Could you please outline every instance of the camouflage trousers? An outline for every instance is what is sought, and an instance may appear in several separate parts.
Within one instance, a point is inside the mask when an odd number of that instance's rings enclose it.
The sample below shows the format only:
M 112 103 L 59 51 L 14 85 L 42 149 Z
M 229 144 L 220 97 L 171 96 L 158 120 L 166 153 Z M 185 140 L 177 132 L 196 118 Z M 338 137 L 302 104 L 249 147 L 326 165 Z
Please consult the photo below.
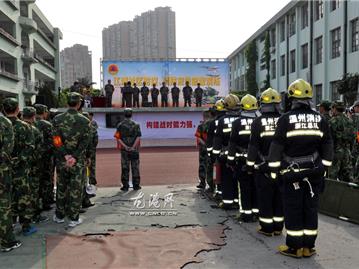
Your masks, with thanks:
M 139 166 L 140 162 L 139 157 L 139 152 L 135 151 L 131 152 L 129 152 L 122 150 L 121 153 L 121 179 L 123 186 L 129 187 L 129 173 L 131 168 L 132 180 L 134 186 L 139 186 L 140 184 L 140 175 Z
M 15 241 L 15 237 L 13 231 L 12 225 L 13 225 L 11 205 L 11 198 L 10 171 L 7 169 L 2 169 L 0 165 L 0 244 L 5 245 Z
M 53 158 L 48 158 L 50 159 L 42 159 L 41 162 L 42 165 L 40 170 L 39 173 L 40 193 L 40 197 L 42 201 L 42 205 L 45 206 L 49 205 L 53 203 L 54 197 L 54 171 L 55 167 Z
M 40 194 L 40 188 L 39 169 L 34 167 L 33 167 L 30 174 L 29 179 L 29 185 L 31 192 L 31 200 L 32 204 L 33 216 L 39 215 L 41 211 Z
M 199 174 L 200 184 L 205 185 L 206 181 L 208 185 L 212 190 L 214 189 L 213 176 L 213 164 L 208 156 L 207 152 L 206 147 L 200 146 L 199 151 Z
M 85 171 L 83 162 L 79 162 L 71 168 L 67 168 L 63 162 L 57 164 L 57 173 L 58 177 L 57 180 L 56 203 L 56 216 L 62 220 L 66 215 L 70 220 L 77 221 L 79 217 L 79 212 L 81 208 L 83 196 L 83 190 L 85 182 Z
M 89 184 L 96 185 L 97 185 L 96 174 L 96 150 L 94 150 L 90 152 L 90 162 L 91 160 L 89 167 L 90 172 L 89 175 Z
M 14 171 L 12 189 L 12 205 L 13 217 L 19 216 L 19 222 L 23 225 L 23 229 L 29 226 L 33 215 L 31 190 L 29 185 L 30 177 L 30 170 L 27 164 L 17 165 L 19 166 L 14 167 Z
M 329 178 L 336 180 L 339 179 L 340 181 L 351 182 L 353 181 L 353 168 L 352 164 L 351 155 L 349 148 L 342 147 L 340 148 L 336 147 L 334 151 L 334 157 L 332 165 L 329 170 Z

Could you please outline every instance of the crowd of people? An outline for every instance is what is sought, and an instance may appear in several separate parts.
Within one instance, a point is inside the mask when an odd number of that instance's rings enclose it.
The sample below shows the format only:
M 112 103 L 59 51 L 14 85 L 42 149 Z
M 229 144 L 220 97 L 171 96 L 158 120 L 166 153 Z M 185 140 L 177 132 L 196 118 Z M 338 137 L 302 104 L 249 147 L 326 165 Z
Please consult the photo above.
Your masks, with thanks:
M 28 236 L 38 231 L 34 224 L 48 221 L 48 219 L 42 212 L 51 210 L 55 202 L 54 191 L 54 174 L 56 170 L 56 210 L 52 220 L 58 223 L 64 223 L 67 216 L 69 227 L 74 227 L 82 223 L 79 213 L 84 213 L 86 209 L 94 205 L 89 199 L 95 195 L 96 175 L 95 171 L 96 155 L 96 147 L 98 142 L 97 123 L 92 119 L 93 115 L 82 111 L 83 100 L 80 94 L 73 92 L 68 95 L 68 103 L 69 109 L 64 113 L 57 115 L 50 122 L 48 109 L 45 105 L 37 104 L 32 107 L 24 107 L 20 116 L 18 100 L 14 98 L 6 98 L 3 102 L 2 113 L 0 117 L 0 229 L 1 251 L 8 252 L 21 246 L 21 242 L 15 239 L 14 232 L 17 222 L 21 225 L 23 235 Z
M 173 87 L 170 90 L 164 81 L 161 86 L 159 90 L 154 82 L 151 89 L 146 84 L 144 81 L 140 89 L 135 82 L 132 86 L 132 84 L 130 81 L 125 83 L 121 88 L 122 102 L 122 107 L 129 107 L 127 108 L 135 107 L 139 108 L 141 104 L 142 107 L 158 107 L 159 105 L 158 98 L 160 95 L 161 107 L 169 107 L 169 96 L 171 93 L 172 103 L 172 107 L 179 107 L 179 102 L 180 94 L 181 90 L 177 87 L 176 82 L 173 83 Z M 200 83 L 197 83 L 197 87 L 193 90 L 188 81 L 186 81 L 184 86 L 182 90 L 184 105 L 184 107 L 192 107 L 192 98 L 194 97 L 196 107 L 200 107 L 202 106 L 204 91 L 201 87 Z M 104 90 L 106 99 L 106 107 L 112 107 L 112 98 L 115 89 L 110 80 L 108 82 L 105 86 Z M 151 97 L 151 102 L 149 102 L 149 97 Z M 140 95 L 141 97 L 141 103 L 140 100 Z
M 248 94 L 240 99 L 231 93 L 205 113 L 206 118 L 198 127 L 196 134 L 199 147 L 199 176 L 200 182 L 197 188 L 203 189 L 218 201 L 218 207 L 227 210 L 239 210 L 238 220 L 242 222 L 260 222 L 259 233 L 269 237 L 281 235 L 285 225 L 286 230 L 286 241 L 284 245 L 279 246 L 279 253 L 296 258 L 310 257 L 316 253 L 315 244 L 318 232 L 318 211 L 319 195 L 324 189 L 325 178 L 347 181 L 357 182 L 359 174 L 351 165 L 355 163 L 358 170 L 359 126 L 359 101 L 354 103 L 350 116 L 346 115 L 344 103 L 336 100 L 332 105 L 325 101 L 320 104 L 320 113 L 314 110 L 312 103 L 313 92 L 311 84 L 299 78 L 288 87 L 287 95 L 290 102 L 288 111 L 281 111 L 281 96 L 276 90 L 269 88 L 262 93 L 259 101 L 253 96 Z M 216 177 L 213 181 L 213 169 L 216 169 Z

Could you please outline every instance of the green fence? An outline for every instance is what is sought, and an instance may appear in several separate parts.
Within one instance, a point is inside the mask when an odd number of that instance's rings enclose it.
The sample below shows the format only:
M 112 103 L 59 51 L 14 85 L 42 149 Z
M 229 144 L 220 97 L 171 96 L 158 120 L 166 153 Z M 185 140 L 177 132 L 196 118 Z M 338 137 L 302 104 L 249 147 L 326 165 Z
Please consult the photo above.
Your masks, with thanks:
M 359 224 L 359 186 L 358 184 L 343 182 L 327 179 L 325 183 L 325 190 L 323 194 L 321 194 L 320 199 L 319 211 L 324 214 Z

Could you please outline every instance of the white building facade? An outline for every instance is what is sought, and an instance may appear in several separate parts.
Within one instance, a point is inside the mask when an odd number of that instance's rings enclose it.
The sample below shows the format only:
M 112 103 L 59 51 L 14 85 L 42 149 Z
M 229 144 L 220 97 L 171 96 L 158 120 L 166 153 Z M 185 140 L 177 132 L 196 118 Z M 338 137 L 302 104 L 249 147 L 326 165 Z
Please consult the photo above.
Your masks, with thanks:
M 34 102 L 35 97 L 38 93 L 38 86 L 46 83 L 49 87 L 55 91 L 60 86 L 59 41 L 62 37 L 62 33 L 58 28 L 54 28 L 41 11 L 36 5 L 34 0 L 21 1 L 16 0 L 0 1 L 0 97 L 12 96 L 18 98 L 21 108 L 26 103 Z
M 336 82 L 342 78 L 345 73 L 359 73 L 359 1 L 354 0 L 316 1 L 292 1 L 288 4 L 228 57 L 230 65 L 230 86 L 232 90 L 244 90 L 246 86 L 245 76 L 247 64 L 245 54 L 245 49 L 250 42 L 256 42 L 258 55 L 256 76 L 258 87 L 262 88 L 266 77 L 267 71 L 263 56 L 265 35 L 268 31 L 270 38 L 270 85 L 281 92 L 285 91 L 290 83 L 299 78 L 305 79 L 313 85 L 315 99 L 317 103 L 321 100 L 335 100 L 340 98 L 337 89 Z

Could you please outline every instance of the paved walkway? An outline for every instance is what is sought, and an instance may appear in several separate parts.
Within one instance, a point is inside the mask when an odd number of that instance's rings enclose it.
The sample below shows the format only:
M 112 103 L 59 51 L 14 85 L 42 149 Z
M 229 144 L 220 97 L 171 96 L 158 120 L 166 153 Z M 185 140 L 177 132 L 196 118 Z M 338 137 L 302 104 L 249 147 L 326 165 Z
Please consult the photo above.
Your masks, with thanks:
M 209 201 L 191 185 L 169 185 L 165 186 L 147 186 L 142 189 L 148 204 L 149 196 L 158 193 L 162 207 L 166 194 L 173 193 L 172 216 L 149 216 L 153 210 L 137 210 L 132 199 L 141 193 L 131 191 L 124 194 L 117 188 L 102 188 L 98 190 L 98 195 L 95 199 L 96 205 L 83 215 L 84 223 L 73 229 L 67 229 L 65 225 L 50 223 L 38 225 L 39 233 L 27 238 L 19 236 L 25 245 L 19 249 L 6 254 L 0 253 L 0 268 L 46 268 L 50 263 L 50 257 L 57 245 L 47 246 L 46 239 L 52 240 L 59 235 L 67 240 L 75 235 L 93 234 L 101 238 L 93 238 L 93 244 L 97 244 L 105 236 L 115 236 L 122 232 L 139 231 L 144 237 L 153 235 L 151 231 L 164 229 L 168 230 L 210 228 L 221 227 L 224 231 L 225 236 L 224 241 L 225 245 L 221 244 L 217 234 L 214 239 L 208 235 L 208 242 L 212 247 L 204 251 L 194 251 L 186 256 L 187 262 L 181 260 L 182 266 L 173 266 L 169 263 L 156 266 L 152 264 L 146 268 L 294 268 L 358 268 L 359 260 L 359 226 L 324 216 L 320 216 L 320 231 L 317 244 L 318 254 L 315 258 L 298 260 L 281 256 L 276 252 L 276 247 L 284 241 L 284 237 L 267 238 L 256 233 L 256 224 L 238 224 L 233 218 L 236 212 L 226 212 L 219 209 L 215 209 L 210 206 L 213 202 Z M 72 252 L 81 253 L 81 257 L 93 257 L 102 248 L 81 248 L 82 244 L 69 243 L 66 253 L 62 253 L 60 258 L 64 260 L 70 259 Z M 138 268 L 137 264 L 132 262 L 140 260 L 141 252 L 135 258 L 131 255 L 127 255 L 126 268 Z M 163 244 L 156 245 L 160 253 L 160 249 L 168 249 L 168 242 L 176 242 L 176 233 L 163 240 Z M 109 263 L 104 267 L 94 264 L 94 268 L 122 268 L 120 267 L 111 267 L 116 256 L 108 259 Z M 177 252 L 165 252 L 171 256 L 174 262 L 180 256 Z M 78 262 L 74 262 L 70 268 L 86 268 Z M 145 212 L 145 216 L 130 216 L 134 212 Z M 192 236 L 187 244 L 191 244 L 195 241 L 202 240 Z M 63 248 L 64 244 L 59 244 L 58 248 Z M 49 217 L 54 213 L 49 212 Z M 146 208 L 150 209 L 147 203 Z

